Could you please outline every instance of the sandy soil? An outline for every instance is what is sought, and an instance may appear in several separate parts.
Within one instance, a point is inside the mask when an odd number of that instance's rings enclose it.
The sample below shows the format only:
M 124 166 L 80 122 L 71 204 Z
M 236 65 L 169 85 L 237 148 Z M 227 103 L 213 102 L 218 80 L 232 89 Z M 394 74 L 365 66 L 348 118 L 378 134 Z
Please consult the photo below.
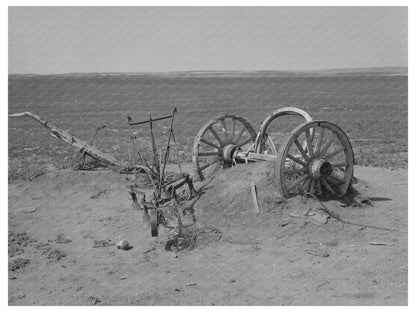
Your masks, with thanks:
M 272 175 L 266 167 L 240 165 L 216 175 L 214 179 L 197 185 L 203 193 L 194 208 L 195 227 L 201 229 L 195 249 L 178 252 L 165 251 L 169 231 L 161 226 L 159 238 L 152 238 L 148 226 L 143 222 L 141 212 L 132 210 L 127 177 L 110 172 L 77 172 L 65 171 L 53 172 L 28 183 L 14 183 L 9 185 L 9 305 L 406 305 L 408 301 L 407 171 L 357 167 L 355 173 L 359 183 L 355 186 L 373 205 L 342 207 L 339 201 L 326 201 L 325 205 L 348 221 L 394 229 L 387 231 L 344 224 L 330 217 L 325 225 L 326 216 L 320 212 L 318 203 L 311 199 L 294 198 L 284 202 L 273 189 Z M 249 187 L 252 180 L 257 184 L 260 204 L 260 215 L 254 214 Z M 115 245 L 120 239 L 127 239 L 133 248 L 127 251 L 117 249 Z M 375 241 L 387 245 L 372 245 Z

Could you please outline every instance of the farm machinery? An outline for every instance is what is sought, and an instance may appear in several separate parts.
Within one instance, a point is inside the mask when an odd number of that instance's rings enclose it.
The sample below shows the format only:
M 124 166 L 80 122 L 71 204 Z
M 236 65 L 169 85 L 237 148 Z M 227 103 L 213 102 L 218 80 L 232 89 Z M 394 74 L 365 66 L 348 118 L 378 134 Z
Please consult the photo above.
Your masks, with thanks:
M 228 114 L 212 119 L 201 128 L 194 140 L 192 159 L 196 177 L 202 181 L 214 166 L 229 167 L 237 164 L 258 161 L 269 161 L 275 163 L 277 189 L 285 198 L 301 194 L 308 194 L 322 198 L 327 195 L 341 197 L 345 195 L 349 188 L 353 177 L 354 156 L 351 144 L 345 133 L 335 124 L 321 120 L 313 121 L 310 115 L 301 109 L 290 107 L 285 107 L 277 110 L 268 115 L 261 124 L 259 132 L 255 131 L 247 119 L 239 116 Z M 273 131 L 275 125 L 281 123 L 286 116 L 297 116 L 302 122 L 289 132 Z
M 145 219 L 151 226 L 151 236 L 158 236 L 158 225 L 170 226 L 165 212 L 167 208 L 173 208 L 177 220 L 177 224 L 181 225 L 181 205 L 191 202 L 193 204 L 198 198 L 199 194 L 194 188 L 193 182 L 197 180 L 202 181 L 219 167 L 226 168 L 244 163 L 266 161 L 274 163 L 277 188 L 281 195 L 287 198 L 292 196 L 308 194 L 315 197 L 322 198 L 329 196 L 342 197 L 347 193 L 353 178 L 354 155 L 349 139 L 341 129 L 331 122 L 320 120 L 312 120 L 311 116 L 303 110 L 292 107 L 286 107 L 277 110 L 268 115 L 257 133 L 246 118 L 230 114 L 226 114 L 208 121 L 199 131 L 194 139 L 192 154 L 193 176 L 183 172 L 176 174 L 167 174 L 166 165 L 169 161 L 171 143 L 175 141 L 173 126 L 177 111 L 175 107 L 171 115 L 154 119 L 150 115 L 148 120 L 137 122 L 128 117 L 128 125 L 133 126 L 145 124 L 149 125 L 153 156 L 152 161 L 146 161 L 133 146 L 134 157 L 139 156 L 141 164 L 130 166 L 99 150 L 91 144 L 98 130 L 88 142 L 79 139 L 60 129 L 37 115 L 27 112 L 10 115 L 10 117 L 20 117 L 29 116 L 43 125 L 56 137 L 80 149 L 82 160 L 87 155 L 121 173 L 143 173 L 148 175 L 154 189 L 151 200 L 147 201 L 143 193 L 141 198 L 137 198 L 141 191 L 133 186 L 129 187 L 135 210 L 143 210 Z M 171 120 L 167 145 L 163 158 L 156 145 L 153 130 L 153 123 L 167 119 Z M 276 130 L 275 125 L 284 124 L 288 117 L 296 117 L 295 127 L 287 131 Z M 188 187 L 188 192 L 182 189 L 183 185 Z
M 268 115 L 262 123 L 257 133 L 246 118 L 230 114 L 226 114 L 208 121 L 199 131 L 194 139 L 192 154 L 192 161 L 194 173 L 192 178 L 188 175 L 182 177 L 178 187 L 169 185 L 168 194 L 163 200 L 159 191 L 154 192 L 152 203 L 141 202 L 142 209 L 151 211 L 151 219 L 152 235 L 157 236 L 157 227 L 163 219 L 163 213 L 161 207 L 172 201 L 178 204 L 176 190 L 187 182 L 189 189 L 188 200 L 197 198 L 199 194 L 194 190 L 192 181 L 197 180 L 202 181 L 220 167 L 226 168 L 243 163 L 266 161 L 275 163 L 276 181 L 279 192 L 286 198 L 298 195 L 308 195 L 321 198 L 329 196 L 342 198 L 350 187 L 353 176 L 354 157 L 352 147 L 346 134 L 335 124 L 321 120 L 314 121 L 309 114 L 300 109 L 292 107 L 285 107 L 277 110 Z M 296 116 L 296 127 L 289 132 L 276 131 L 275 126 L 283 122 L 285 117 Z M 161 186 L 164 182 L 163 170 L 156 190 L 161 190 Z M 173 111 L 170 132 L 170 138 L 173 133 L 173 120 L 176 110 Z M 154 163 L 157 164 L 157 154 L 154 154 Z M 151 134 L 153 146 L 154 142 L 153 134 Z M 167 152 L 169 150 L 169 138 Z

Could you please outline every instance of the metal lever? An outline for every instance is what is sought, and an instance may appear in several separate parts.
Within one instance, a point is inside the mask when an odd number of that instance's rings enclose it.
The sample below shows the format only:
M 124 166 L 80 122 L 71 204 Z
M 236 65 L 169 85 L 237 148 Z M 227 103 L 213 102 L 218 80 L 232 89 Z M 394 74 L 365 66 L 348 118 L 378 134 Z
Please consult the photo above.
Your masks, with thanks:
M 128 123 L 131 127 L 133 125 L 138 125 L 148 123 L 150 122 L 150 119 L 145 121 L 137 122 L 133 122 L 132 118 L 129 116 L 126 118 L 128 119 Z M 153 119 L 151 120 L 152 122 L 157 121 L 158 121 L 171 118 L 173 117 L 173 113 L 172 115 L 167 116 Z M 175 107 L 174 109 L 174 113 L 176 113 L 177 109 Z

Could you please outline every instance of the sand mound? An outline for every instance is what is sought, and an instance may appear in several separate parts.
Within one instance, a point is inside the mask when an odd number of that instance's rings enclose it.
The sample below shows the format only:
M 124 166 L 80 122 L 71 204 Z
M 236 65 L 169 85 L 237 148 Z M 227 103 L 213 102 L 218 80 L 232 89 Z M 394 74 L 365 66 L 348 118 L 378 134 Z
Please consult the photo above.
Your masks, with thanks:
M 216 227 L 222 232 L 226 240 L 237 241 L 255 239 L 262 237 L 290 236 L 301 231 L 302 235 L 315 236 L 321 240 L 326 237 L 331 240 L 330 231 L 342 232 L 344 225 L 321 210 L 320 204 L 313 199 L 300 196 L 286 199 L 280 194 L 277 188 L 274 164 L 266 162 L 237 166 L 217 173 L 200 186 L 202 195 L 195 205 L 195 214 L 198 226 L 203 227 Z M 367 204 L 370 203 L 366 194 L 368 187 L 364 181 L 357 179 L 351 196 Z M 331 200 L 324 203 L 327 208 L 335 213 L 348 216 L 347 212 L 351 207 L 346 208 L 337 200 Z M 259 208 L 260 214 L 255 213 L 251 189 L 251 183 L 256 184 Z M 293 227 L 286 226 L 294 223 L 299 226 Z
M 217 172 L 215 176 L 208 178 L 205 184 L 201 185 L 200 189 L 202 194 L 195 206 L 196 215 L 199 222 L 203 224 L 218 224 L 241 223 L 255 218 L 255 212 L 253 208 L 253 203 L 251 191 L 251 183 L 255 184 L 257 189 L 259 204 L 261 211 L 276 214 L 281 210 L 284 199 L 277 190 L 275 183 L 273 164 L 264 162 L 247 165 L 239 165 L 221 172 Z

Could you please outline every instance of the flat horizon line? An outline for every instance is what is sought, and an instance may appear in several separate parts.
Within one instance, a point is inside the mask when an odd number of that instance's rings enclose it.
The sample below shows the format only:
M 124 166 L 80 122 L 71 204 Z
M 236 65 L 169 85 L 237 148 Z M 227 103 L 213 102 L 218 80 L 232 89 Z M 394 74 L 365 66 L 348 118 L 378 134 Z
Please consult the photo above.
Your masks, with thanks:
M 44 74 L 30 73 L 9 73 L 8 76 L 99 76 L 103 77 L 108 76 L 119 76 L 123 75 L 130 76 L 166 76 L 207 75 L 211 74 L 215 75 L 228 74 L 234 74 L 238 76 L 242 74 L 250 75 L 257 74 L 269 74 L 271 77 L 273 74 L 288 75 L 317 74 L 344 74 L 365 73 L 363 72 L 395 75 L 394 74 L 408 75 L 408 66 L 387 66 L 385 67 L 360 67 L 338 68 L 323 69 L 301 70 L 280 70 L 276 69 L 270 70 L 195 70 L 173 71 L 154 71 L 110 72 L 79 72 L 57 73 L 48 73 Z

